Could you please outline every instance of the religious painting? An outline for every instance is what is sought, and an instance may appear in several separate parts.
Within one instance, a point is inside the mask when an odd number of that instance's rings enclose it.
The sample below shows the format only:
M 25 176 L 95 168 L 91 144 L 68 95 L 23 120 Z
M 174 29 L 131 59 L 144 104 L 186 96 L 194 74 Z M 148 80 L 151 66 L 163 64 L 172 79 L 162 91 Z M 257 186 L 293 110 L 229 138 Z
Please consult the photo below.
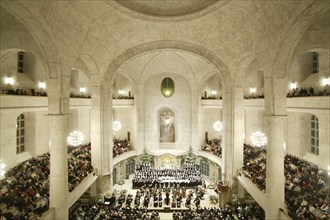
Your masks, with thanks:
M 160 142 L 175 142 L 175 117 L 173 112 L 169 109 L 166 109 L 160 113 Z

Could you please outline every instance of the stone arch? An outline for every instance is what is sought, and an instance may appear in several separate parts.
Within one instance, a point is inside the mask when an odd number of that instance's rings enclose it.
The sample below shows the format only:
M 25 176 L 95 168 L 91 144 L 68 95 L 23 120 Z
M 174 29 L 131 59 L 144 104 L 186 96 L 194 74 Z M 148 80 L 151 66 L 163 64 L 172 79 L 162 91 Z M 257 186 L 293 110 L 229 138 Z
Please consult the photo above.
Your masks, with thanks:
M 230 86 L 231 82 L 230 73 L 227 67 L 221 59 L 213 53 L 207 49 L 196 45 L 190 44 L 184 42 L 174 41 L 157 41 L 155 42 L 145 43 L 129 49 L 127 51 L 120 55 L 112 61 L 109 66 L 104 77 L 103 85 L 109 82 L 111 82 L 114 75 L 119 67 L 124 63 L 131 58 L 140 54 L 161 49 L 176 49 L 186 51 L 198 56 L 205 60 L 212 65 L 214 65 L 219 72 L 221 78 L 224 83 L 224 86 Z
M 91 78 L 90 76 L 92 86 L 97 86 L 99 85 L 100 77 L 100 72 L 99 67 L 96 62 L 92 55 L 84 53 L 79 56 L 79 57 L 85 64 L 91 75 Z
M 312 22 L 320 16 L 325 13 L 329 10 L 329 5 L 327 1 L 315 1 L 300 14 L 296 17 L 291 18 L 290 20 L 283 29 L 283 33 L 285 33 L 283 36 L 275 56 L 275 60 L 272 71 L 274 77 L 281 78 L 285 78 L 287 75 L 287 70 L 290 63 L 291 58 L 298 43 L 304 32 L 311 26 Z M 308 19 L 305 18 L 308 17 Z
M 62 66 L 57 49 L 56 45 L 53 40 L 51 31 L 45 21 L 40 15 L 39 11 L 35 9 L 30 8 L 26 8 L 23 4 L 10 4 L 10 2 L 1 2 L 1 6 L 5 8 L 5 9 L 22 23 L 31 34 L 35 40 L 41 51 L 45 65 L 45 70 L 48 77 L 48 91 L 47 89 L 48 97 L 48 108 L 49 114 L 56 114 L 67 113 L 69 109 L 69 92 L 67 80 L 62 75 L 63 71 Z

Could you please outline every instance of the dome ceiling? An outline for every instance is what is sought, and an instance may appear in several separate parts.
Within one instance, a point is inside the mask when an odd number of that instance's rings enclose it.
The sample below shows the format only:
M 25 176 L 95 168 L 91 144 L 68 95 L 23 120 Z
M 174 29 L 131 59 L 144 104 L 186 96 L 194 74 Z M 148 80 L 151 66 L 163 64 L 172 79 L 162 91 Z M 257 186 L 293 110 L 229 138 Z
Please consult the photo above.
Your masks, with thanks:
M 216 7 L 209 7 L 218 3 L 225 3 L 229 0 L 167 0 L 163 1 L 155 0 L 117 0 L 113 1 L 105 0 L 106 2 L 110 4 L 114 2 L 118 5 L 123 6 L 123 7 L 132 11 L 155 17 L 175 17 L 187 15 L 196 13 L 202 11 L 206 12 L 211 10 Z

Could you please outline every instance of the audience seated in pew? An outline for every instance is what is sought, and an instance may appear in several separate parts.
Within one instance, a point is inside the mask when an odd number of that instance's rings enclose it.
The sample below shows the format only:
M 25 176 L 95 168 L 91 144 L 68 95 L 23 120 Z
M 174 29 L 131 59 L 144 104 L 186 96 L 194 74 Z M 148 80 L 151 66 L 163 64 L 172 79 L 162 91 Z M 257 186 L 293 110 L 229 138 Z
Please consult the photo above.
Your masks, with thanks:
M 330 193 L 329 178 L 325 171 L 321 170 L 316 166 L 295 156 L 290 155 L 286 155 L 284 161 L 285 179 L 286 177 L 285 186 L 285 203 L 287 207 L 289 215 L 294 219 L 329 219 L 330 215 L 330 210 L 329 206 L 330 202 Z M 262 191 L 266 191 L 265 178 L 261 179 L 257 178 L 266 175 L 266 153 L 265 149 L 255 148 L 245 145 L 244 150 L 245 153 L 243 170 L 246 176 L 252 180 Z
M 0 180 L 0 211 L 3 216 L 12 216 L 8 219 L 34 219 L 41 215 L 49 209 L 49 185 L 50 163 L 50 155 L 48 153 L 35 157 L 18 164 L 7 171 L 3 180 Z M 69 191 L 72 191 L 93 169 L 90 162 L 90 143 L 82 146 L 73 148 L 74 147 L 68 147 L 68 161 L 69 165 L 68 174 L 69 181 L 68 186 Z
M 123 153 L 133 150 L 133 148 L 130 142 L 126 139 L 120 140 L 122 139 L 116 138 L 113 141 L 113 157 L 115 157 Z
M 206 143 L 200 148 L 204 151 L 210 152 L 211 153 L 219 157 L 220 158 L 222 158 L 222 139 L 218 139 L 214 138 L 215 139 L 209 139 L 207 143 Z

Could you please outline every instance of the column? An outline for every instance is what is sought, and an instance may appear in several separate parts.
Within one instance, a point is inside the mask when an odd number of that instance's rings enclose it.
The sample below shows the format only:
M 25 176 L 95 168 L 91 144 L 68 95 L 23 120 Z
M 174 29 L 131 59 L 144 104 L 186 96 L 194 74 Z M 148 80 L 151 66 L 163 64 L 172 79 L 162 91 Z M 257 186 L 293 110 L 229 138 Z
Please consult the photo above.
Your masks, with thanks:
M 226 90 L 225 95 L 223 100 L 224 118 L 224 129 L 223 138 L 224 136 L 223 152 L 224 168 L 223 166 L 224 178 L 225 182 L 229 183 L 229 191 L 225 194 L 222 195 L 222 200 L 226 200 L 226 202 L 229 202 L 232 194 L 238 194 L 238 189 L 237 170 L 242 168 L 243 162 L 243 145 L 244 123 L 243 93 L 242 87 L 237 86 Z M 225 201 L 222 201 L 223 206 Z
M 68 209 L 67 205 L 68 191 L 68 172 L 67 149 L 67 145 L 66 141 L 67 137 L 67 115 L 59 114 L 55 114 L 53 115 L 48 115 L 49 121 L 49 139 L 50 161 L 50 207 L 55 207 L 55 219 L 68 219 Z
M 279 209 L 284 207 L 284 186 L 285 182 L 284 171 L 284 144 L 285 124 L 286 116 L 267 116 L 268 124 L 268 136 L 267 155 L 266 178 L 266 185 L 267 207 L 265 211 L 266 219 L 272 220 L 275 219 L 280 219 L 280 213 Z
M 92 87 L 92 98 L 91 121 L 91 147 L 92 165 L 97 171 L 98 178 L 96 184 L 97 194 L 101 194 L 109 191 L 110 185 L 110 166 L 112 154 L 112 138 L 108 138 L 111 136 L 111 120 L 109 120 L 111 99 L 109 95 L 104 94 L 110 94 L 102 91 L 99 85 Z

